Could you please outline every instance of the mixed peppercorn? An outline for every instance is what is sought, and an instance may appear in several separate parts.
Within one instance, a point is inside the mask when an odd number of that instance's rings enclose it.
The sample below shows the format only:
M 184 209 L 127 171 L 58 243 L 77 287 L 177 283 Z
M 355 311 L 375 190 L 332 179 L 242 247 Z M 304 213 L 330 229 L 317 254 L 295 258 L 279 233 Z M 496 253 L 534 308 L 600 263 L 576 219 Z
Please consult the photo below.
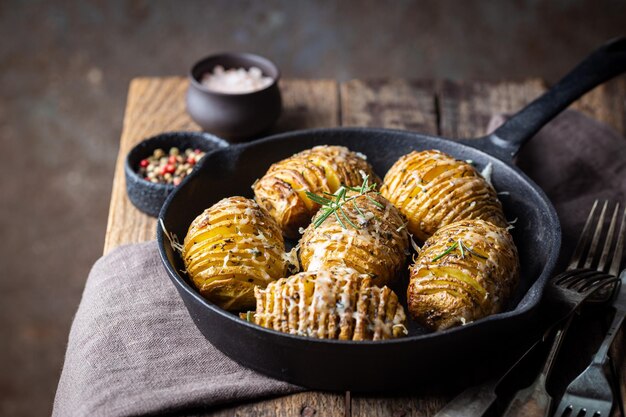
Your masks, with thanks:
M 167 153 L 162 149 L 156 149 L 152 155 L 140 161 L 138 172 L 147 182 L 178 185 L 185 177 L 191 173 L 194 166 L 205 154 L 202 150 L 189 148 L 182 151 L 173 146 Z

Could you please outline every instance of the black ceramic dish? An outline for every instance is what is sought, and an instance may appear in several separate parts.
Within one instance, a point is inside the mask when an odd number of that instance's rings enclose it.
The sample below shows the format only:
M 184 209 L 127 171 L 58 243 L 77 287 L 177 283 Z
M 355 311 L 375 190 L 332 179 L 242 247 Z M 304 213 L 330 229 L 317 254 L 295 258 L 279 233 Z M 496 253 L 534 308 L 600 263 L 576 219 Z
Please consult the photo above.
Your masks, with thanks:
M 174 185 L 148 182 L 138 174 L 140 161 L 153 154 L 156 149 L 160 148 L 167 152 L 171 147 L 176 147 L 182 150 L 187 148 L 200 149 L 205 152 L 211 152 L 229 146 L 227 142 L 211 134 L 198 132 L 168 132 L 146 139 L 135 146 L 128 154 L 125 161 L 125 173 L 127 193 L 131 202 L 141 211 L 151 216 L 156 217 L 169 194 L 175 189 Z
M 514 116 L 492 134 L 482 138 L 457 142 L 411 132 L 361 128 L 341 128 L 292 132 L 241 145 L 232 146 L 207 156 L 197 171 L 168 198 L 159 216 L 168 232 L 183 238 L 192 219 L 222 198 L 233 195 L 251 196 L 250 185 L 267 171 L 270 164 L 301 150 L 323 144 L 343 145 L 367 155 L 375 170 L 382 176 L 400 156 L 414 150 L 439 149 L 460 159 L 472 159 L 479 169 L 493 163 L 493 183 L 497 190 L 510 192 L 502 200 L 507 218 L 518 220 L 512 232 L 519 250 L 522 268 L 519 288 L 508 310 L 463 326 L 435 333 L 426 333 L 412 326 L 408 337 L 389 341 L 363 342 L 324 340 L 290 335 L 259 327 L 219 308 L 202 298 L 181 272 L 184 267 L 178 254 L 171 246 L 164 232 L 159 227 L 157 234 L 161 257 L 194 322 L 212 344 L 239 363 L 274 377 L 311 388 L 329 390 L 382 391 L 443 381 L 449 384 L 485 364 L 481 359 L 497 360 L 498 356 L 525 340 L 527 330 L 534 324 L 544 286 L 553 271 L 560 249 L 560 227 L 554 208 L 541 190 L 512 164 L 512 158 L 521 146 L 547 122 L 585 92 L 626 69 L 626 39 L 619 39 L 599 48 L 553 88 Z
M 280 75 L 278 68 L 269 60 L 257 55 L 245 53 L 223 53 L 204 58 L 193 66 L 189 75 L 189 86 L 186 98 L 188 112 L 193 120 L 205 130 L 233 142 L 244 140 L 269 129 L 276 121 L 281 113 L 282 103 L 278 82 Z M 201 84 L 200 80 L 205 73 L 212 72 L 216 65 L 222 65 L 225 69 L 236 68 L 244 68 L 248 69 L 253 66 L 261 69 L 264 75 L 272 78 L 273 82 L 264 89 L 248 93 L 236 94 L 230 94 L 211 91 Z

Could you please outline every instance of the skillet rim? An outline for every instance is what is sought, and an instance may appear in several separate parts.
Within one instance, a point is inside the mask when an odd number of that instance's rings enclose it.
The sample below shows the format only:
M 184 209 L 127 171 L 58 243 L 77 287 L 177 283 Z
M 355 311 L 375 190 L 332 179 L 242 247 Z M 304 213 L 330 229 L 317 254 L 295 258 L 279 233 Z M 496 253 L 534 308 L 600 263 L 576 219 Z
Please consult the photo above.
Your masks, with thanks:
M 249 330 L 264 333 L 271 337 L 286 337 L 296 343 L 306 342 L 314 344 L 346 346 L 379 346 L 408 344 L 436 338 L 453 337 L 457 334 L 471 331 L 478 326 L 482 327 L 494 323 L 524 315 L 539 307 L 548 279 L 552 274 L 558 260 L 561 247 L 562 234 L 559 218 L 553 205 L 543 190 L 521 170 L 510 161 L 506 161 L 479 147 L 471 146 L 471 142 L 475 140 L 480 144 L 479 139 L 464 139 L 453 140 L 448 138 L 399 129 L 359 127 L 332 127 L 295 130 L 276 134 L 245 143 L 232 144 L 226 147 L 217 149 L 210 154 L 215 153 L 237 151 L 287 139 L 291 140 L 298 136 L 347 132 L 384 135 L 391 133 L 446 142 L 481 153 L 488 159 L 496 160 L 511 169 L 545 203 L 549 216 L 546 217 L 551 225 L 553 243 L 540 275 L 533 281 L 514 309 L 490 315 L 464 325 L 438 331 L 392 339 L 373 341 L 361 341 L 322 339 L 286 333 L 263 327 L 246 321 L 234 314 L 222 309 L 211 303 L 203 297 L 182 277 L 170 263 L 164 248 L 165 243 L 164 232 L 161 226 L 171 203 L 186 183 L 193 180 L 203 169 L 208 158 L 203 158 L 194 171 L 168 196 L 159 213 L 156 234 L 161 260 L 170 278 L 177 287 L 193 298 L 212 313 L 218 314 L 224 318 L 233 321 L 235 325 L 244 326 Z M 537 292 L 534 298 L 521 307 L 520 306 L 529 293 L 534 290 Z

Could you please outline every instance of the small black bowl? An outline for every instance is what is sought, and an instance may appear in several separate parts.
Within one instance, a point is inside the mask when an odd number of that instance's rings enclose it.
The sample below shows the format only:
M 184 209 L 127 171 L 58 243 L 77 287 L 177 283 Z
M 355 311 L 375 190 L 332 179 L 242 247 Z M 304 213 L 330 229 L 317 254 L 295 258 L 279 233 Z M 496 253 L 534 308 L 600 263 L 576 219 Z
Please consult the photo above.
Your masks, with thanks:
M 160 148 L 167 152 L 171 147 L 176 147 L 182 150 L 188 148 L 199 149 L 207 153 L 228 146 L 228 142 L 208 133 L 196 132 L 168 132 L 147 139 L 139 143 L 128 153 L 125 163 L 125 173 L 127 194 L 130 200 L 138 209 L 147 214 L 154 217 L 158 216 L 160 209 L 167 197 L 176 186 L 169 184 L 154 183 L 147 181 L 138 174 L 140 161 L 152 155 L 155 150 Z
M 233 142 L 243 141 L 269 129 L 276 121 L 280 115 L 282 108 L 281 94 L 278 85 L 280 74 L 276 65 L 266 58 L 257 55 L 246 53 L 222 53 L 207 57 L 197 62 L 192 68 L 189 75 L 189 86 L 186 97 L 187 110 L 192 119 L 205 130 Z M 263 89 L 247 93 L 223 93 L 210 90 L 201 83 L 202 76 L 206 73 L 212 72 L 218 64 L 226 69 L 258 67 L 264 75 L 273 79 L 272 83 Z

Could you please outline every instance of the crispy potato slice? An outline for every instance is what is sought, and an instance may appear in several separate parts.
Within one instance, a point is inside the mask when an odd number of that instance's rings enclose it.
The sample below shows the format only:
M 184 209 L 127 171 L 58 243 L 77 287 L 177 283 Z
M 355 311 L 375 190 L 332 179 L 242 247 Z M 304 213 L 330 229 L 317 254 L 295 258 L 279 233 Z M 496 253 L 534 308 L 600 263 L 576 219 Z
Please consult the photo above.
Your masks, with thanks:
M 255 288 L 256 312 L 249 315 L 252 321 L 264 327 L 287 333 L 325 339 L 354 340 L 380 340 L 400 337 L 406 334 L 406 317 L 395 293 L 386 287 L 381 288 L 373 285 L 370 277 L 349 268 L 332 268 L 334 269 L 312 272 L 304 272 L 270 283 L 266 289 Z
M 358 186 L 363 182 L 361 171 L 370 177 L 370 182 L 380 184 L 380 179 L 375 175 L 371 166 L 361 155 L 351 151 L 347 148 L 339 146 L 319 146 L 303 151 L 272 165 L 264 176 L 257 181 L 253 187 L 256 201 L 278 222 L 285 236 L 296 239 L 299 235 L 298 230 L 302 227 L 306 227 L 320 206 L 306 196 L 307 191 L 317 194 L 334 193 L 341 185 Z
M 405 215 L 408 221 L 408 230 L 418 239 L 423 242 L 440 228 L 448 224 L 465 219 L 481 219 L 503 227 L 507 226 L 501 204 L 494 189 L 478 172 L 472 165 L 464 161 L 457 160 L 446 154 L 436 150 L 428 150 L 419 152 L 415 151 L 402 157 L 390 168 L 385 177 L 380 192 Z
M 281 231 L 274 219 L 253 200 L 242 197 L 230 197 L 222 200 L 206 210 L 193 221 L 184 240 L 182 254 L 186 270 L 193 283 L 204 297 L 226 310 L 239 310 L 250 308 L 255 305 L 254 286 L 266 287 L 268 283 L 288 275 L 289 264 Z
M 396 208 L 379 193 L 369 192 L 363 195 L 351 191 L 346 197 L 347 201 L 336 214 L 328 216 L 317 228 L 314 222 L 308 226 L 300 243 L 300 263 L 304 271 L 313 271 L 338 267 L 348 267 L 370 276 L 374 285 L 381 286 L 393 282 L 399 275 L 406 262 L 409 246 L 409 240 L 405 220 Z M 315 218 L 324 214 L 322 209 Z
M 467 323 L 500 311 L 509 298 L 519 279 L 519 262 L 517 249 L 508 230 L 478 219 L 455 222 L 440 229 L 426 241 L 415 263 L 410 269 L 410 281 L 407 293 L 408 307 L 411 317 L 423 325 L 434 330 L 440 330 Z

